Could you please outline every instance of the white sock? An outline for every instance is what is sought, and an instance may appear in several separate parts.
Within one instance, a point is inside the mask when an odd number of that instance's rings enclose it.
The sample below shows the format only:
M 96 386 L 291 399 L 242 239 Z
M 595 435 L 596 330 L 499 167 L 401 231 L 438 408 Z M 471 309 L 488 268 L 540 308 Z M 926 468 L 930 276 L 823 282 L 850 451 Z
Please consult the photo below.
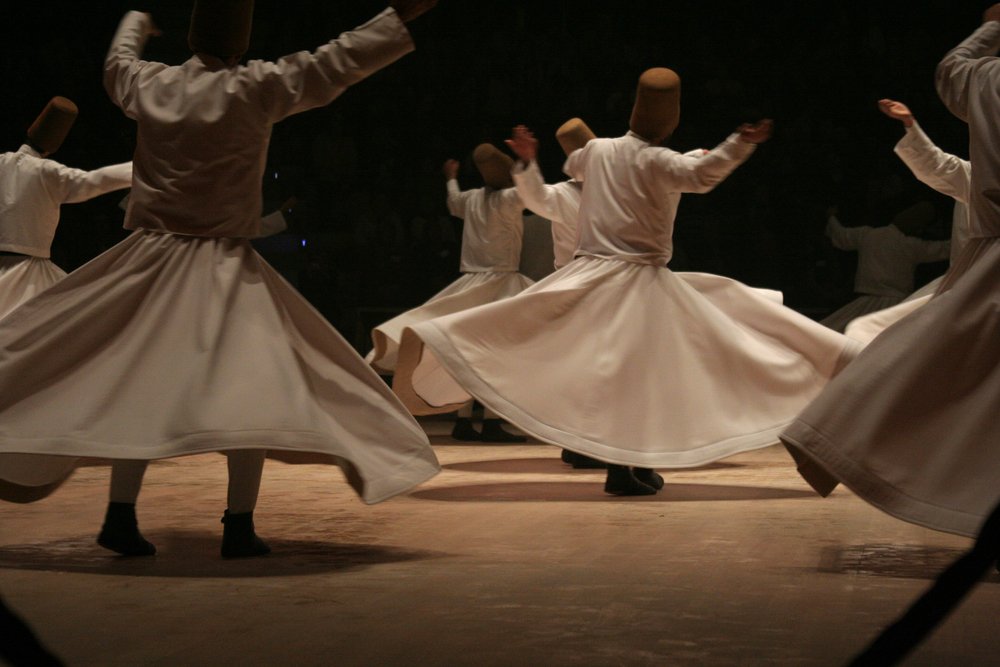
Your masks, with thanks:
M 229 476 L 227 498 L 227 504 L 230 514 L 240 514 L 252 512 L 256 506 L 264 461 L 266 457 L 266 450 L 235 450 L 226 452 Z

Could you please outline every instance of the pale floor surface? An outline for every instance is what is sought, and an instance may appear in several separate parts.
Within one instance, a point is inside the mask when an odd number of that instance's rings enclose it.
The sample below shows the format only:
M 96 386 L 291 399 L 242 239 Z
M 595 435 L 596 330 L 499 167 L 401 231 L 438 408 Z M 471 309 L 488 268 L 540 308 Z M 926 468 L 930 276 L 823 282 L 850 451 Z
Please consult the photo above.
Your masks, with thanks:
M 33 505 L 0 504 L 0 593 L 69 665 L 842 665 L 928 586 L 930 578 L 968 546 L 968 540 L 895 521 L 840 488 L 828 499 L 818 498 L 798 477 L 786 453 L 777 446 L 733 457 L 705 468 L 666 472 L 667 487 L 653 498 L 615 499 L 602 494 L 603 471 L 574 471 L 559 461 L 557 449 L 548 445 L 472 446 L 432 437 L 445 471 L 409 495 L 371 507 L 361 504 L 335 468 L 267 463 L 256 519 L 258 531 L 275 550 L 268 558 L 224 562 L 218 555 L 225 490 L 225 462 L 218 454 L 176 459 L 151 465 L 139 506 L 140 526 L 160 551 L 153 559 L 117 559 L 94 544 L 106 501 L 107 468 L 83 468 L 56 495 Z M 993 573 L 905 665 L 999 665 L 1000 579 Z

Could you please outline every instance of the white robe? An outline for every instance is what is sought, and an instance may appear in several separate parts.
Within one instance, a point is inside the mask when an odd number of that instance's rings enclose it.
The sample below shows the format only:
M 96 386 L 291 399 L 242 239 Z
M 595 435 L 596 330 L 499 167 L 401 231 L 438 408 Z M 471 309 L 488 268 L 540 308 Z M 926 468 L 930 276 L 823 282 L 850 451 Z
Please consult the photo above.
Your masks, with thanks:
M 438 361 L 464 390 L 513 424 L 540 439 L 611 463 L 656 467 L 696 466 L 738 452 L 774 443 L 778 432 L 853 354 L 850 340 L 745 287 L 708 296 L 709 286 L 697 287 L 667 269 L 674 218 L 681 192 L 708 192 L 752 153 L 754 147 L 734 135 L 714 150 L 696 158 L 653 146 L 631 133 L 618 139 L 595 139 L 569 157 L 565 171 L 584 185 L 580 213 L 579 258 L 518 295 L 504 301 L 424 322 L 404 333 L 424 342 L 423 356 Z M 417 358 L 409 391 L 434 409 L 455 398 L 436 390 L 453 386 L 421 373 Z
M 550 221 L 553 244 L 554 265 L 557 270 L 573 260 L 578 246 L 578 226 L 577 222 L 583 184 L 573 180 L 565 181 L 551 185 L 545 183 L 537 162 L 533 160 L 528 164 L 518 161 L 511 172 L 515 187 L 526 209 Z
M 125 163 L 88 171 L 70 168 L 50 159 L 43 158 L 31 147 L 23 144 L 18 151 L 0 154 L 0 251 L 17 254 L 10 256 L 0 256 L 0 319 L 28 299 L 67 275 L 49 259 L 51 246 L 58 225 L 61 204 L 85 201 L 114 190 L 128 188 L 131 182 L 132 164 Z
M 518 162 L 512 171 L 515 186 L 526 208 L 537 214 L 550 220 L 552 229 L 555 269 L 561 268 L 573 260 L 578 246 L 579 213 L 582 196 L 582 183 L 572 180 L 550 185 L 545 183 L 537 163 L 533 161 L 527 165 Z M 753 289 L 761 295 L 780 304 L 783 300 L 782 292 L 760 288 L 751 288 L 731 279 L 711 274 L 691 272 L 676 272 L 676 276 L 709 298 L 724 294 L 727 301 L 736 298 L 736 293 L 744 289 Z M 685 154 L 690 157 L 699 157 L 707 153 L 702 148 Z
M 372 332 L 373 349 L 366 358 L 377 370 L 386 373 L 395 372 L 403 330 L 417 323 L 513 296 L 532 284 L 532 280 L 518 272 L 523 234 L 523 205 L 515 188 L 500 189 L 483 188 L 461 191 L 455 178 L 447 181 L 447 204 L 451 215 L 464 219 L 460 267 L 463 275 L 418 307 L 407 311 L 374 328 Z
M 905 521 L 963 535 L 974 535 L 1000 499 L 1000 458 L 997 454 L 1000 424 L 996 414 L 1000 399 L 1000 299 L 1000 201 L 1000 156 L 996 151 L 1000 135 L 996 118 L 1000 110 L 1000 59 L 989 57 L 1000 49 L 1000 22 L 988 22 L 946 55 L 937 68 L 936 82 L 940 97 L 952 111 L 969 122 L 971 166 L 970 209 L 971 236 L 941 292 L 925 306 L 880 334 L 860 355 L 781 436 L 799 462 L 803 476 L 825 495 L 840 481 L 869 503 Z
M 257 235 L 260 222 L 260 183 L 272 124 L 291 114 L 326 104 L 350 86 L 413 49 L 408 33 L 394 11 L 387 10 L 368 23 L 311 53 L 301 52 L 272 63 L 256 61 L 230 69 L 216 59 L 195 57 L 175 68 L 138 58 L 151 28 L 147 14 L 129 12 L 119 26 L 105 64 L 105 85 L 114 102 L 138 123 L 138 141 L 126 225 L 135 233 L 0 321 L 0 476 L 5 494 L 30 485 L 48 492 L 75 458 L 153 459 L 213 451 L 261 449 L 282 460 L 339 464 L 364 502 L 377 502 L 412 488 L 440 470 L 426 436 L 380 379 L 322 317 L 253 250 L 248 239 Z
M 823 324 L 837 331 L 843 331 L 851 321 L 859 317 L 897 304 L 914 291 L 914 274 L 917 264 L 947 259 L 950 251 L 950 241 L 930 241 L 908 236 L 892 224 L 882 227 L 844 227 L 835 216 L 830 216 L 826 231 L 834 246 L 842 250 L 853 250 L 858 252 L 858 265 L 855 277 L 854 291 L 861 295 L 822 320 Z
M 915 121 L 906 131 L 903 138 L 896 144 L 895 151 L 918 179 L 938 191 L 955 199 L 951 231 L 950 263 L 955 263 L 963 250 L 970 234 L 968 204 L 971 173 L 971 165 L 968 161 L 944 152 L 933 143 Z M 864 344 L 870 343 L 878 334 L 907 315 L 926 304 L 937 291 L 944 279 L 942 275 L 910 295 L 897 305 L 856 318 L 849 323 L 845 331 L 846 335 Z

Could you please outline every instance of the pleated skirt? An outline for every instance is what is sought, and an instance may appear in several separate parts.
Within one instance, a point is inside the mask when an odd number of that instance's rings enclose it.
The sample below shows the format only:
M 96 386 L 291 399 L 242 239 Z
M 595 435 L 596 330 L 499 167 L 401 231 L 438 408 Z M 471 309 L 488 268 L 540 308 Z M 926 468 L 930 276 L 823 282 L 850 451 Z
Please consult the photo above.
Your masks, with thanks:
M 702 274 L 678 275 L 661 267 L 584 256 L 512 298 L 415 325 L 403 334 L 423 344 L 417 353 L 400 361 L 393 388 L 411 411 L 443 411 L 471 395 L 516 426 L 539 439 L 613 463 L 652 467 L 694 467 L 743 451 L 776 443 L 778 434 L 857 351 L 856 343 L 781 305 L 774 293 L 755 290 L 730 279 Z
M 265 449 L 270 457 L 292 462 L 336 464 L 363 500 L 372 504 L 408 490 L 440 470 L 424 432 L 370 367 L 301 296 L 260 257 L 246 240 L 192 237 L 139 231 L 0 320 L 0 481 L 0 497 L 37 499 L 26 486 L 51 492 L 81 460 L 150 459 L 241 449 Z

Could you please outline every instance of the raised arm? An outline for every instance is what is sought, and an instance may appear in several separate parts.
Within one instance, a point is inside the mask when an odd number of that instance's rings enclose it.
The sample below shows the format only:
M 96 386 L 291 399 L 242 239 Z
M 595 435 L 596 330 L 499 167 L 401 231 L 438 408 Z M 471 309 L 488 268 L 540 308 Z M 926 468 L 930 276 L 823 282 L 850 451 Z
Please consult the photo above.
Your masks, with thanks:
M 519 158 L 511 172 L 515 187 L 524 207 L 536 214 L 550 221 L 555 221 L 559 219 L 558 194 L 552 186 L 546 185 L 537 162 L 538 141 L 533 134 L 526 126 L 518 125 L 513 129 L 511 138 L 505 142 Z
M 247 73 L 256 84 L 261 103 L 270 121 L 275 122 L 287 116 L 327 104 L 344 92 L 348 87 L 360 81 L 414 50 L 413 43 L 403 21 L 394 9 L 389 8 L 355 30 L 345 33 L 312 53 L 304 51 L 284 57 L 275 62 L 251 61 L 247 67 Z
M 861 239 L 869 228 L 865 227 L 857 227 L 849 228 L 842 225 L 837 217 L 835 212 L 831 210 L 828 215 L 828 219 L 826 229 L 826 235 L 830 238 L 833 245 L 837 248 L 843 250 L 856 250 L 860 247 Z
M 151 66 L 162 68 L 161 64 L 144 62 L 139 58 L 149 37 L 161 34 L 154 23 L 150 14 L 136 11 L 129 11 L 120 22 L 105 59 L 103 80 L 104 86 L 112 101 L 131 117 L 130 109 L 135 82 L 138 75 L 144 68 Z
M 915 121 L 907 130 L 904 136 L 895 147 L 895 152 L 919 180 L 941 193 L 967 204 L 969 200 L 971 169 L 970 162 L 943 151 L 931 141 Z
M 668 178 L 677 192 L 705 193 L 711 190 L 715 187 L 752 154 L 757 144 L 767 139 L 770 135 L 770 124 L 766 128 L 758 126 L 743 126 L 713 150 L 682 154 L 669 151 L 664 151 L 657 156 L 654 165 L 664 178 Z
M 444 164 L 442 169 L 446 182 L 447 198 L 446 202 L 450 215 L 464 219 L 466 204 L 469 193 L 463 193 L 460 189 L 457 180 L 457 176 L 460 164 L 457 160 L 449 159 Z
M 545 183 L 537 162 L 533 161 L 527 164 L 520 162 L 516 163 L 511 173 L 516 189 L 525 208 L 550 221 L 558 221 L 560 217 L 558 202 L 558 193 L 554 187 Z
M 968 106 L 969 96 L 973 89 L 975 79 L 981 76 L 982 72 L 1000 67 L 1000 60 L 985 58 L 995 54 L 1000 47 L 1000 3 L 985 11 L 983 25 L 958 46 L 947 53 L 938 65 L 935 74 L 935 84 L 941 100 L 954 115 L 967 122 L 969 121 Z
M 131 187 L 132 173 L 132 163 L 128 162 L 109 166 L 90 171 L 84 171 L 63 166 L 56 163 L 57 178 L 62 188 L 62 203 L 75 203 L 85 201 L 106 193 Z

